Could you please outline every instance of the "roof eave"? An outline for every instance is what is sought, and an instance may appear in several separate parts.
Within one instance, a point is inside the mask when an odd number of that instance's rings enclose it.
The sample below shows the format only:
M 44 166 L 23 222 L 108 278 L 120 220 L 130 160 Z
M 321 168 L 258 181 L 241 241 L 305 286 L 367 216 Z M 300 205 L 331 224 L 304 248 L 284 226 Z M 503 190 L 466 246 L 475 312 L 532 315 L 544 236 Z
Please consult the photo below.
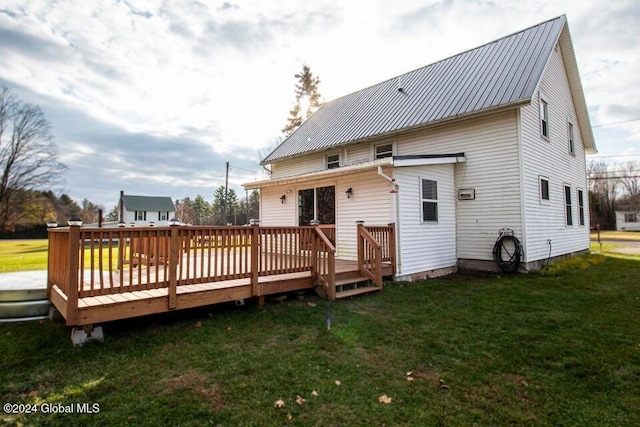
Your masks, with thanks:
M 574 104 L 578 123 L 583 144 L 587 154 L 596 154 L 597 150 L 590 120 L 587 106 L 577 64 L 577 62 L 567 22 L 565 22 L 558 41 L 561 49 L 570 89 Z
M 264 160 L 259 164 L 263 166 L 271 164 L 293 159 L 316 153 L 337 149 L 345 146 L 374 141 L 383 138 L 393 137 L 404 133 L 411 132 L 454 122 L 476 118 L 496 113 L 525 105 L 531 102 L 531 97 L 516 100 L 512 102 L 459 115 L 451 116 L 421 124 L 394 130 L 389 132 L 381 133 L 359 139 L 342 142 L 329 147 L 325 147 L 310 151 L 294 154 L 269 161 Z

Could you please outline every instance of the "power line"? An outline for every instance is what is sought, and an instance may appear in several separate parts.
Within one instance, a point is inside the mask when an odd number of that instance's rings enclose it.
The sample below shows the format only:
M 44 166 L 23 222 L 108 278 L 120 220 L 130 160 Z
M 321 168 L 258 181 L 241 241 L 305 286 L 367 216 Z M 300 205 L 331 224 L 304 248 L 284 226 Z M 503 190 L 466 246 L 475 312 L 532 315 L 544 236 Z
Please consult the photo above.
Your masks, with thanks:
M 640 118 L 636 118 L 627 120 L 624 121 L 614 122 L 602 124 L 592 125 L 592 128 L 604 127 L 611 126 L 619 124 L 623 124 L 638 121 L 640 121 Z

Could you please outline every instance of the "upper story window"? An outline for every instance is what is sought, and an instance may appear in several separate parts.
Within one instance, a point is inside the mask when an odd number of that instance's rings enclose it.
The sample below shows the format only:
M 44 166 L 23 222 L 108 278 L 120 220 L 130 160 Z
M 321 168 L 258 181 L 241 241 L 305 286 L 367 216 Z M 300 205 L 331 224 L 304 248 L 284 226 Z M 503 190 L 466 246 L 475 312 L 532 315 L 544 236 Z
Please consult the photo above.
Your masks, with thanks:
M 574 132 L 574 127 L 572 123 L 568 121 L 568 149 L 570 154 L 575 155 L 575 151 Z
M 638 217 L 636 213 L 625 213 L 624 215 L 626 224 L 627 223 L 633 223 L 638 222 Z
M 546 100 L 541 97 L 540 100 L 540 126 L 541 136 L 547 139 L 549 138 L 549 119 L 548 104 Z
M 168 215 L 169 213 L 165 211 L 166 212 L 158 212 L 158 220 L 160 221 L 164 221 L 168 220 Z
M 435 180 L 421 179 L 421 202 L 422 222 L 438 222 L 438 206 L 437 183 Z
M 146 216 L 147 212 L 145 211 L 135 211 L 135 220 L 138 221 L 146 221 Z
M 539 178 L 540 196 L 540 202 L 543 203 L 548 203 L 550 199 L 549 180 L 547 177 L 540 176 Z
M 382 145 L 379 145 L 375 147 L 375 159 L 380 159 L 393 156 L 393 145 L 391 144 L 386 144 Z
M 336 155 L 327 155 L 326 160 L 326 167 L 327 169 L 331 169 L 340 167 L 340 158 L 339 154 L 334 154 Z

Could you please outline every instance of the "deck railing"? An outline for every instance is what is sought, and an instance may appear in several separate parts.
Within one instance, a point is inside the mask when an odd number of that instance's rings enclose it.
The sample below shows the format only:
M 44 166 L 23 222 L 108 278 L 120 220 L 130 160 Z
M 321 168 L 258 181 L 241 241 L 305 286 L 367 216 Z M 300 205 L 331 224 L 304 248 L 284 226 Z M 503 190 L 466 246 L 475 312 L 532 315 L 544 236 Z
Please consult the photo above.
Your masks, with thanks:
M 238 279 L 251 279 L 252 296 L 264 296 L 258 277 L 308 271 L 318 284 L 335 291 L 335 249 L 325 234 L 313 226 L 299 227 L 189 227 L 175 226 L 167 227 L 83 228 L 75 226 L 69 228 L 53 229 L 49 234 L 48 292 L 55 284 L 67 298 L 67 321 L 75 319 L 79 298 L 104 296 L 123 293 L 168 288 L 169 310 L 176 307 L 177 286 Z
M 358 223 L 357 233 L 358 267 L 361 273 L 366 277 L 373 281 L 376 287 L 382 288 L 382 263 L 390 263 L 393 269 L 395 265 L 395 227 L 393 223 L 386 226 L 365 226 Z

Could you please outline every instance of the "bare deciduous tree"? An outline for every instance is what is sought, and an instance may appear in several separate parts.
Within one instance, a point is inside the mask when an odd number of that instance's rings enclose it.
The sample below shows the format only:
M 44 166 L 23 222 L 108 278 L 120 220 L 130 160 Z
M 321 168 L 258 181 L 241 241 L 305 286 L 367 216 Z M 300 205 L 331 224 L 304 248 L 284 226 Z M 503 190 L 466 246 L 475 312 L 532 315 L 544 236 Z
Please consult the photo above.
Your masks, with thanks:
M 27 190 L 50 188 L 63 182 L 62 174 L 65 169 L 64 165 L 58 161 L 57 148 L 54 141 L 50 125 L 39 107 L 22 102 L 5 87 L 0 87 L 0 229 L 10 228 L 20 217 L 24 206 Z

